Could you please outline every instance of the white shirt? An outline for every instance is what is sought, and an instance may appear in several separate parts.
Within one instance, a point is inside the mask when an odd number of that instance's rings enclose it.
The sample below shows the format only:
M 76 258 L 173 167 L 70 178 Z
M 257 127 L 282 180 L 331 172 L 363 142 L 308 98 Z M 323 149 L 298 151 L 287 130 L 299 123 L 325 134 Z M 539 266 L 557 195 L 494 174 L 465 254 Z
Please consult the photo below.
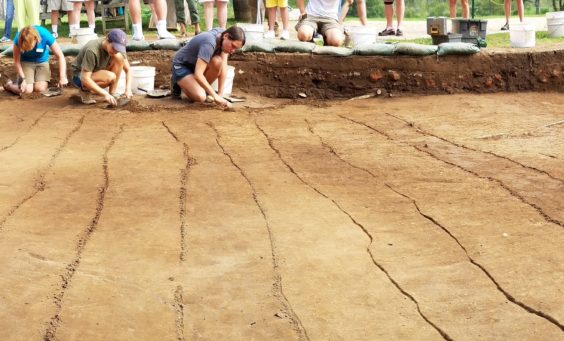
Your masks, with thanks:
M 306 8 L 306 12 L 308 15 L 320 17 L 326 17 L 338 20 L 338 15 L 340 8 L 341 0 L 309 0 Z

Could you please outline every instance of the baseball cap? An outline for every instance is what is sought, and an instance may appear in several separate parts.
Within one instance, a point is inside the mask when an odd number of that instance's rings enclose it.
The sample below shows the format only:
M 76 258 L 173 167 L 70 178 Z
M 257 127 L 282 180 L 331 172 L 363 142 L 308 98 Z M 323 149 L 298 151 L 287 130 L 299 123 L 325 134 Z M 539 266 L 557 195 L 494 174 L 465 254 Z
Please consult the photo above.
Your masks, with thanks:
M 112 29 L 107 35 L 108 40 L 112 45 L 115 50 L 121 53 L 125 54 L 126 52 L 127 37 L 126 34 L 122 30 L 118 29 Z

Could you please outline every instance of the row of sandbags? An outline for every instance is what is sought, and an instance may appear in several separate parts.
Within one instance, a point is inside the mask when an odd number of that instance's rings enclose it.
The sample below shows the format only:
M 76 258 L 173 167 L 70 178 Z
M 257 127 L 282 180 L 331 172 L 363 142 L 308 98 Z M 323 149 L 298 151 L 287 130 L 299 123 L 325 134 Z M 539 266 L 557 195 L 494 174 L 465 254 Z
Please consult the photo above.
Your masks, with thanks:
M 342 57 L 354 55 L 369 56 L 381 56 L 400 55 L 423 56 L 436 54 L 440 56 L 449 55 L 466 55 L 478 53 L 481 50 L 476 45 L 469 43 L 443 43 L 439 45 L 427 45 L 412 43 L 380 43 L 368 44 L 352 49 L 342 47 L 320 46 L 313 43 L 290 40 L 285 40 L 266 39 L 256 42 L 248 42 L 241 50 L 242 52 L 287 53 L 304 53 L 322 55 L 340 56 Z M 133 41 L 129 42 L 126 48 L 128 52 L 136 51 L 157 50 L 169 50 L 176 51 L 186 44 L 187 41 L 167 39 L 152 42 L 142 41 Z M 80 46 L 73 44 L 61 44 L 61 50 L 65 56 L 74 56 L 78 54 Z M 12 57 L 12 46 L 3 45 L 0 49 L 4 49 L 0 54 Z
M 439 45 L 427 45 L 412 43 L 378 43 L 362 45 L 353 49 L 341 47 L 319 46 L 313 43 L 288 40 L 282 41 L 278 40 L 262 40 L 262 41 L 247 43 L 242 49 L 243 52 L 255 52 L 274 53 L 278 52 L 297 53 L 310 53 L 320 55 L 345 56 L 357 55 L 368 56 L 383 56 L 400 55 L 421 56 L 432 55 L 436 54 L 440 56 L 449 55 L 468 55 L 477 53 L 481 50 L 476 45 L 469 43 L 443 43 Z

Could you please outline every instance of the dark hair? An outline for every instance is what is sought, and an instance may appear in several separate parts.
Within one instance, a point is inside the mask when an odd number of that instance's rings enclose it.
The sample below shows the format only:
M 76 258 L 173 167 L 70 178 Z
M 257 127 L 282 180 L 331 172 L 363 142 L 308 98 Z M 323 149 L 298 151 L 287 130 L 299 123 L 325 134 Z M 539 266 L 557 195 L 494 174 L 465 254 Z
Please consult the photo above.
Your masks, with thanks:
M 243 47 L 245 44 L 245 33 L 243 29 L 239 27 L 235 26 L 231 26 L 223 32 L 221 34 L 217 42 L 216 48 L 214 51 L 214 55 L 219 55 L 222 51 L 222 47 L 225 36 L 228 36 L 230 40 L 241 41 Z

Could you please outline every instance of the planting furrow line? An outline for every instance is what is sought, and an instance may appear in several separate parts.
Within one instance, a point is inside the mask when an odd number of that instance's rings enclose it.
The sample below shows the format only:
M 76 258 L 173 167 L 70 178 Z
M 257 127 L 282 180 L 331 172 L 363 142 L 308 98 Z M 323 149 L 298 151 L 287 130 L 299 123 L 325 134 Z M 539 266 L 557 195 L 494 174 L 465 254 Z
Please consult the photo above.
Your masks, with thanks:
M 179 285 L 175 288 L 174 297 L 174 304 L 175 316 L 176 316 L 175 320 L 175 324 L 176 336 L 178 341 L 185 341 L 184 332 L 184 315 L 183 292 L 183 287 Z
M 472 151 L 474 152 L 488 154 L 498 158 L 503 159 L 527 169 L 543 174 L 559 182 L 564 183 L 564 179 L 555 176 L 544 170 L 539 169 L 535 167 L 529 166 L 512 159 L 508 157 L 497 154 L 493 152 L 480 150 L 463 145 L 449 140 L 445 138 L 424 130 L 421 128 L 414 125 L 413 123 L 395 115 L 389 113 L 385 113 L 385 114 L 405 123 L 409 126 L 416 130 L 419 134 L 426 136 L 430 136 L 460 148 Z
M 85 116 L 82 116 L 78 121 L 75 127 L 68 133 L 52 155 L 47 165 L 40 173 L 39 177 L 35 181 L 34 186 L 34 190 L 30 194 L 15 205 L 9 210 L 7 215 L 0 221 L 0 232 L 2 231 L 5 223 L 18 209 L 28 201 L 32 199 L 37 193 L 45 189 L 45 178 L 48 172 L 54 165 L 57 159 L 60 154 L 64 149 L 73 135 L 79 131 L 83 124 Z
M 251 190 L 253 199 L 263 218 L 269 237 L 271 249 L 271 257 L 275 276 L 274 280 L 273 289 L 274 294 L 282 304 L 286 313 L 290 316 L 290 319 L 295 330 L 298 334 L 299 340 L 309 340 L 309 336 L 300 319 L 293 309 L 283 290 L 282 279 L 279 267 L 277 248 L 274 235 L 264 208 L 257 196 L 257 193 L 255 187 L 248 176 L 242 168 L 235 162 L 233 158 L 220 142 L 221 136 L 216 127 L 209 121 L 208 126 L 215 132 L 216 138 L 215 137 L 216 143 L 224 155 L 229 159 L 231 164 L 236 168 L 247 183 Z
M 429 319 L 421 310 L 418 301 L 409 293 L 404 289 L 398 283 L 381 264 L 377 262 L 370 249 L 370 247 L 373 241 L 373 237 L 366 228 L 352 217 L 352 215 L 342 208 L 339 203 L 322 192 L 314 186 L 305 181 L 282 156 L 280 151 L 275 147 L 270 136 L 259 125 L 255 118 L 254 123 L 257 128 L 264 136 L 269 146 L 277 155 L 280 160 L 299 181 L 323 197 L 330 201 L 344 214 L 350 219 L 352 223 L 359 227 L 368 238 L 370 240 L 366 250 L 374 265 L 383 272 L 390 281 L 402 294 L 410 299 L 415 305 L 420 316 L 431 326 L 446 340 L 453 340 L 450 336 L 438 326 Z
M 521 195 L 510 188 L 502 181 L 488 176 L 484 176 L 471 170 L 452 162 L 442 159 L 431 152 L 415 145 L 406 144 L 417 150 L 428 155 L 436 160 L 457 168 L 478 178 L 497 183 L 502 188 L 508 192 L 509 194 L 528 206 L 534 209 L 546 221 L 557 225 L 564 228 L 564 222 L 550 216 L 539 206 L 537 204 L 530 202 Z M 375 128 L 368 124 L 341 115 L 337 115 L 346 120 L 365 127 L 378 133 L 384 136 L 388 139 L 392 141 L 398 142 L 386 133 Z M 403 144 L 405 144 L 405 142 L 398 141 Z
M 61 322 L 60 314 L 63 306 L 63 301 L 66 291 L 70 285 L 74 275 L 81 261 L 82 255 L 89 240 L 97 228 L 102 212 L 104 208 L 105 196 L 109 187 L 110 181 L 108 166 L 108 153 L 124 129 L 124 125 L 121 125 L 118 132 L 112 138 L 104 150 L 102 167 L 103 171 L 104 185 L 98 188 L 97 206 L 93 217 L 90 223 L 80 235 L 77 244 L 75 257 L 66 267 L 66 271 L 61 276 L 61 282 L 58 290 L 54 295 L 55 313 L 51 318 L 44 335 L 44 341 L 56 340 L 56 332 Z
M 182 143 L 183 149 L 183 155 L 185 162 L 185 166 L 180 171 L 179 207 L 180 227 L 180 253 L 179 258 L 182 262 L 186 260 L 188 250 L 187 247 L 187 241 L 188 227 L 186 221 L 187 191 L 188 176 L 192 166 L 196 165 L 196 160 L 190 155 L 188 146 L 185 142 L 181 142 L 178 137 L 168 126 L 163 120 L 161 123 L 176 142 Z
M 16 137 L 13 142 L 5 146 L 0 147 L 0 152 L 2 152 L 10 148 L 16 144 L 18 141 L 19 143 L 20 138 L 24 136 L 35 127 L 38 123 L 45 115 L 48 111 L 44 111 L 26 130 L 23 134 Z

